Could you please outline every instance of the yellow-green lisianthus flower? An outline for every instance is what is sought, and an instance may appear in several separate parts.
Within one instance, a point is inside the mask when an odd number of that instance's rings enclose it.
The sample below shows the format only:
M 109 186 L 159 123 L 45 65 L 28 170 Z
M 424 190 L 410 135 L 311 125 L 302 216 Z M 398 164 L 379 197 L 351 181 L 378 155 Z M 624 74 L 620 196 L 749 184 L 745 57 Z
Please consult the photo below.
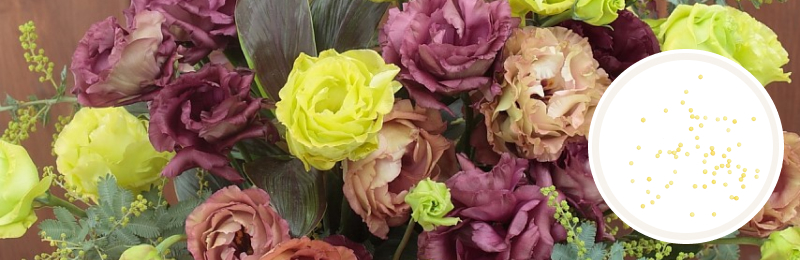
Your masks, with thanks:
M 532 12 L 541 15 L 555 15 L 566 11 L 572 7 L 575 3 L 575 0 L 509 0 L 513 17 L 523 17 Z
M 28 228 L 37 221 L 38 218 L 33 210 L 33 200 L 37 197 L 45 193 L 49 188 L 52 180 L 52 176 L 47 176 L 40 181 L 37 168 L 26 151 L 22 146 L 11 144 L 5 141 L 0 140 L 0 239 L 11 238 L 18 238 L 24 235 Z
M 576 20 L 580 20 L 586 23 L 597 26 L 607 25 L 617 19 L 619 11 L 625 8 L 625 0 L 578 0 L 575 6 L 573 16 Z
M 762 260 L 777 260 L 800 259 L 800 227 L 792 227 L 778 232 L 773 232 L 761 247 Z
M 352 50 L 340 54 L 333 49 L 324 51 L 317 57 L 311 57 L 303 53 L 296 59 L 286 84 L 279 92 L 281 100 L 276 105 L 276 117 L 286 128 L 286 139 L 290 152 L 301 160 L 309 170 L 309 166 L 322 170 L 331 169 L 336 163 L 345 159 L 360 160 L 378 147 L 377 132 L 381 129 L 384 116 L 392 110 L 394 99 L 394 93 L 402 86 L 394 79 L 400 70 L 397 66 L 385 63 L 381 56 L 373 50 Z
M 150 142 L 148 134 L 148 121 L 136 118 L 123 108 L 116 108 L 83 108 L 77 112 L 71 122 L 64 127 L 55 142 L 54 151 L 57 156 L 56 162 L 58 171 L 64 175 L 64 179 L 68 188 L 95 201 L 98 199 L 97 182 L 100 178 L 110 174 L 115 176 L 118 184 L 122 187 L 137 193 L 150 189 L 151 185 L 162 180 L 160 173 L 175 153 L 157 152 Z
M 784 73 L 782 67 L 789 62 L 788 54 L 779 41 L 776 34 L 769 28 L 746 13 L 734 8 L 715 5 L 694 4 L 696 5 L 679 5 L 666 20 L 648 21 L 660 42 L 663 51 L 682 49 L 694 49 L 707 51 L 721 55 L 739 63 L 759 80 L 763 86 L 775 81 L 781 81 L 790 82 L 790 73 Z
M 411 217 L 422 226 L 424 230 L 429 231 L 433 230 L 436 226 L 452 226 L 458 223 L 461 219 L 454 217 L 445 217 L 449 212 L 455 208 L 451 200 L 451 194 L 445 184 L 433 181 L 429 177 L 419 182 L 410 192 L 405 198 L 405 202 L 410 205 L 412 212 Z
M 119 260 L 161 260 L 163 259 L 160 252 L 154 246 L 147 244 L 142 244 L 144 245 L 139 245 L 131 247 L 124 251 Z

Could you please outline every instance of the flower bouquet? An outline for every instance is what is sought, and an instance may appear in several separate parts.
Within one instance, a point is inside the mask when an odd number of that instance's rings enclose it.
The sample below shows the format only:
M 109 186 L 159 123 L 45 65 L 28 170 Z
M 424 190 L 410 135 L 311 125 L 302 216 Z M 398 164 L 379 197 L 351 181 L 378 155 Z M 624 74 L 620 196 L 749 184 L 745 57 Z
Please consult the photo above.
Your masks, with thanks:
M 785 163 L 776 190 L 761 212 L 737 233 L 705 244 L 674 245 L 648 238 L 625 225 L 608 209 L 594 184 L 588 162 L 586 135 L 597 103 L 613 80 L 631 65 L 648 56 L 665 50 L 694 49 L 709 51 L 734 60 L 752 73 L 764 85 L 790 79 L 781 67 L 789 61 L 786 52 L 771 29 L 723 1 L 713 4 L 677 1 L 569 0 L 415 0 L 405 1 L 329 0 L 133 0 L 121 22 L 112 16 L 91 26 L 76 48 L 71 65 L 53 78 L 53 64 L 38 45 L 34 23 L 20 25 L 20 40 L 29 68 L 57 90 L 54 98 L 21 100 L 8 98 L 0 109 L 14 115 L 0 141 L 0 238 L 19 238 L 37 223 L 36 210 L 51 206 L 56 217 L 39 222 L 35 230 L 55 251 L 36 255 L 34 259 L 215 260 L 341 259 L 345 260 L 566 259 L 738 259 L 740 244 L 761 246 L 762 259 L 797 259 L 800 255 L 800 185 L 800 135 L 785 132 Z M 52 149 L 57 165 L 36 167 L 21 144 L 38 125 L 48 126 L 50 108 L 60 103 L 74 104 L 74 114 L 58 116 Z M 174 185 L 176 200 L 164 190 Z

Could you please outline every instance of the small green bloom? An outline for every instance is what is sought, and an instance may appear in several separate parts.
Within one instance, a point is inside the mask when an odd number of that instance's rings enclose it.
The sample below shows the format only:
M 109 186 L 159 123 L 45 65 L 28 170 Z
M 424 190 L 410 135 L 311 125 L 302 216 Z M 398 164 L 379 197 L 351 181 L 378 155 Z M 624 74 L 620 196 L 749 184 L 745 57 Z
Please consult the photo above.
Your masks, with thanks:
M 455 208 L 451 201 L 451 195 L 449 190 L 444 183 L 438 183 L 428 178 L 419 182 L 410 192 L 405 198 L 405 202 L 409 204 L 412 209 L 411 217 L 427 231 L 431 231 L 438 226 L 452 226 L 458 223 L 461 219 L 454 217 L 445 217 L 449 212 Z
M 773 232 L 769 237 L 769 238 L 761 247 L 762 260 L 795 259 L 800 259 L 800 227 L 793 227 L 777 232 Z
M 619 11 L 625 8 L 625 0 L 578 0 L 575 7 L 573 17 L 578 20 L 581 20 L 586 23 L 597 26 L 607 25 L 617 19 Z
M 143 244 L 145 245 L 139 245 L 131 247 L 124 252 L 121 256 L 119 260 L 161 260 L 163 259 L 161 255 L 155 247 L 151 245 Z

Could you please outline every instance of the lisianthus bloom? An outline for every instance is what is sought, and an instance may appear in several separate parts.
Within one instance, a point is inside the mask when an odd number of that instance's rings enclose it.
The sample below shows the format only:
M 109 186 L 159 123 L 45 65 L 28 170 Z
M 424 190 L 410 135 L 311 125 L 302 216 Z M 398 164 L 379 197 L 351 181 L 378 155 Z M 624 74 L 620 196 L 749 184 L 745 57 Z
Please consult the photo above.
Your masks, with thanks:
M 333 246 L 323 241 L 316 240 L 312 240 L 306 237 L 297 239 L 293 239 L 282 243 L 259 259 L 262 260 L 288 260 L 303 259 L 326 260 L 355 260 L 357 259 L 352 250 L 341 246 Z
M 150 105 L 151 118 L 149 131 L 150 139 L 158 151 L 177 151 L 175 158 L 169 162 L 163 173 L 166 177 L 174 177 L 191 168 L 200 167 L 228 180 L 238 182 L 244 179 L 231 167 L 226 156 L 235 143 L 246 138 L 266 137 L 267 127 L 255 119 L 261 106 L 261 99 L 250 96 L 250 86 L 254 76 L 252 72 L 244 70 L 231 71 L 219 65 L 207 65 L 198 72 L 186 73 L 162 90 Z
M 566 11 L 575 5 L 576 0 L 509 0 L 514 17 L 525 17 L 527 14 L 532 12 L 541 15 L 555 15 Z
M 322 240 L 326 242 L 333 246 L 340 247 L 345 247 L 353 251 L 354 255 L 356 256 L 357 260 L 372 260 L 373 258 L 370 253 L 363 244 L 351 241 L 342 235 L 330 235 Z
M 400 70 L 396 66 L 385 63 L 378 53 L 372 50 L 352 50 L 340 54 L 332 49 L 321 52 L 319 57 L 311 57 L 303 53 L 296 59 L 285 86 L 279 92 L 280 100 L 276 105 L 276 117 L 286 128 L 286 139 L 290 152 L 301 160 L 308 170 L 310 165 L 320 170 L 330 170 L 335 163 L 347 159 L 355 161 L 363 159 L 378 148 L 378 132 L 383 127 L 384 116 L 391 111 L 394 101 L 394 94 L 401 86 L 394 78 Z
M 456 217 L 445 217 L 455 207 L 451 201 L 451 194 L 445 184 L 433 181 L 428 177 L 418 183 L 405 198 L 406 203 L 408 203 L 412 209 L 412 217 L 414 221 L 421 225 L 425 231 L 431 231 L 435 228 L 441 226 L 452 226 L 458 223 L 459 219 Z
M 378 148 L 361 160 L 344 162 L 344 194 L 353 210 L 365 221 L 373 234 L 385 239 L 390 227 L 401 225 L 408 222 L 409 206 L 404 201 L 409 189 L 425 178 L 436 178 L 442 170 L 439 165 L 439 160 L 451 146 L 450 142 L 441 135 L 446 129 L 446 124 L 442 119 L 439 110 L 414 107 L 409 100 L 400 100 L 395 103 L 393 110 L 385 116 L 383 127 L 378 133 Z
M 174 154 L 169 152 L 157 152 L 148 138 L 148 129 L 147 120 L 137 118 L 119 106 L 115 108 L 83 108 L 78 111 L 73 118 L 62 130 L 55 141 L 53 150 L 57 157 L 56 164 L 58 172 L 64 175 L 64 180 L 68 188 L 81 195 L 96 201 L 98 200 L 97 182 L 109 174 L 114 175 L 119 186 L 137 193 L 150 189 L 152 185 L 162 180 L 160 174 Z
M 253 188 L 241 190 L 236 186 L 229 186 L 214 193 L 204 203 L 199 206 L 187 217 L 185 231 L 186 229 L 188 249 L 196 260 L 256 260 L 283 242 L 290 240 L 288 222 L 279 216 L 270 204 L 270 197 L 265 191 L 258 188 Z
M 577 0 L 573 15 L 576 19 L 592 25 L 599 26 L 606 25 L 614 21 L 618 18 L 618 12 L 625 9 L 625 0 Z
M 92 107 L 103 107 L 123 105 L 152 99 L 159 89 L 168 83 L 173 73 L 173 64 L 177 57 L 176 51 L 177 47 L 170 34 L 165 33 L 165 17 L 157 12 L 142 12 L 132 18 L 131 28 L 127 30 L 121 27 L 113 16 L 92 25 L 80 41 L 72 58 L 71 70 L 76 81 L 71 93 L 76 95 L 80 104 Z
M 0 140 L 0 185 L 0 239 L 13 238 L 18 238 L 23 236 L 26 232 L 28 228 L 36 222 L 38 218 L 33 210 L 33 200 L 37 197 L 45 193 L 49 188 L 52 181 L 52 177 L 48 176 L 40 180 L 37 169 L 26 150 L 22 146 L 16 145 Z
M 604 69 L 609 75 L 610 79 L 614 79 L 629 67 L 642 59 L 661 51 L 658 41 L 650 27 L 631 12 L 626 10 L 621 10 L 618 14 L 618 18 L 606 26 L 595 26 L 581 21 L 569 20 L 561 23 L 560 26 L 570 29 L 577 34 L 587 38 L 590 44 L 594 58 L 599 62 L 600 67 Z
M 519 21 L 510 16 L 510 8 L 506 0 L 495 1 L 488 3 L 483 0 L 413 0 L 404 4 L 403 12 L 396 8 L 390 9 L 388 19 L 380 34 L 383 56 L 386 61 L 400 66 L 401 70 L 399 77 L 417 104 L 432 108 L 443 109 L 447 107 L 438 101 L 442 95 L 451 95 L 480 88 L 489 89 L 493 83 L 489 72 L 499 51 L 510 34 L 511 29 L 518 26 Z
M 783 163 L 777 184 L 771 196 L 762 209 L 744 226 L 740 229 L 740 233 L 752 236 L 767 237 L 771 233 L 785 228 L 789 226 L 800 225 L 800 136 L 794 133 L 784 132 L 784 154 Z
M 800 259 L 800 227 L 792 227 L 781 231 L 772 233 L 766 241 L 761 245 L 761 260 L 777 260 Z
M 420 259 L 454 260 L 459 259 L 497 259 L 501 260 L 520 259 L 550 259 L 553 244 L 566 238 L 566 232 L 554 217 L 555 209 L 547 205 L 548 198 L 542 194 L 539 186 L 528 184 L 524 176 L 529 161 L 522 159 L 516 159 L 508 154 L 503 154 L 498 164 L 488 173 L 482 171 L 465 158 L 459 157 L 463 171 L 458 173 L 446 182 L 451 194 L 455 209 L 447 216 L 460 218 L 462 222 L 450 227 L 439 227 L 433 231 L 421 233 L 418 243 Z
M 161 260 L 163 259 L 160 252 L 158 252 L 157 248 L 153 246 L 148 244 L 140 245 L 131 247 L 124 251 L 118 260 Z
M 175 40 L 185 43 L 186 48 L 181 48 L 182 62 L 193 64 L 205 57 L 213 50 L 224 48 L 231 39 L 235 38 L 237 31 L 234 20 L 236 0 L 133 0 L 130 7 L 124 11 L 130 25 L 133 18 L 143 12 L 150 11 L 157 11 L 166 17 L 165 25 L 169 28 L 170 33 L 175 36 Z
M 661 49 L 665 51 L 680 49 L 694 49 L 707 51 L 721 55 L 735 61 L 741 65 L 753 75 L 765 86 L 771 82 L 778 81 L 790 82 L 789 73 L 785 73 L 781 67 L 789 62 L 788 54 L 779 41 L 776 34 L 769 27 L 754 19 L 750 15 L 735 8 L 715 5 L 694 4 L 696 5 L 678 5 L 666 20 L 653 22 L 653 28 L 661 44 Z
M 563 27 L 538 28 L 534 27 L 528 27 L 521 29 L 516 29 L 503 50 L 505 72 L 502 76 L 502 87 L 500 96 L 482 104 L 479 109 L 485 117 L 488 141 L 497 153 L 512 152 L 520 157 L 542 161 L 552 161 L 560 158 L 564 141 L 570 136 L 584 136 L 588 134 L 589 126 L 595 107 L 610 81 L 604 70 L 599 68 L 598 62 L 592 57 L 591 47 L 586 39 Z

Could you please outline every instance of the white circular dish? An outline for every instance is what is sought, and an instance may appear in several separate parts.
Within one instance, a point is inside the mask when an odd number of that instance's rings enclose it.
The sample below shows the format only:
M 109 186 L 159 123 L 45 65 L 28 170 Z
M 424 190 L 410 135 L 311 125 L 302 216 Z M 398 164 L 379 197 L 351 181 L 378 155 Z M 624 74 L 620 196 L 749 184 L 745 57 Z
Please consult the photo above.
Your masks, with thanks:
M 639 61 L 615 79 L 600 100 L 592 120 L 589 136 L 589 160 L 595 183 L 608 206 L 628 225 L 642 234 L 665 242 L 686 244 L 707 242 L 727 235 L 737 230 L 753 217 L 765 204 L 776 185 L 783 160 L 783 134 L 779 116 L 772 100 L 757 79 L 735 62 L 710 52 L 691 50 L 678 50 L 659 53 Z

